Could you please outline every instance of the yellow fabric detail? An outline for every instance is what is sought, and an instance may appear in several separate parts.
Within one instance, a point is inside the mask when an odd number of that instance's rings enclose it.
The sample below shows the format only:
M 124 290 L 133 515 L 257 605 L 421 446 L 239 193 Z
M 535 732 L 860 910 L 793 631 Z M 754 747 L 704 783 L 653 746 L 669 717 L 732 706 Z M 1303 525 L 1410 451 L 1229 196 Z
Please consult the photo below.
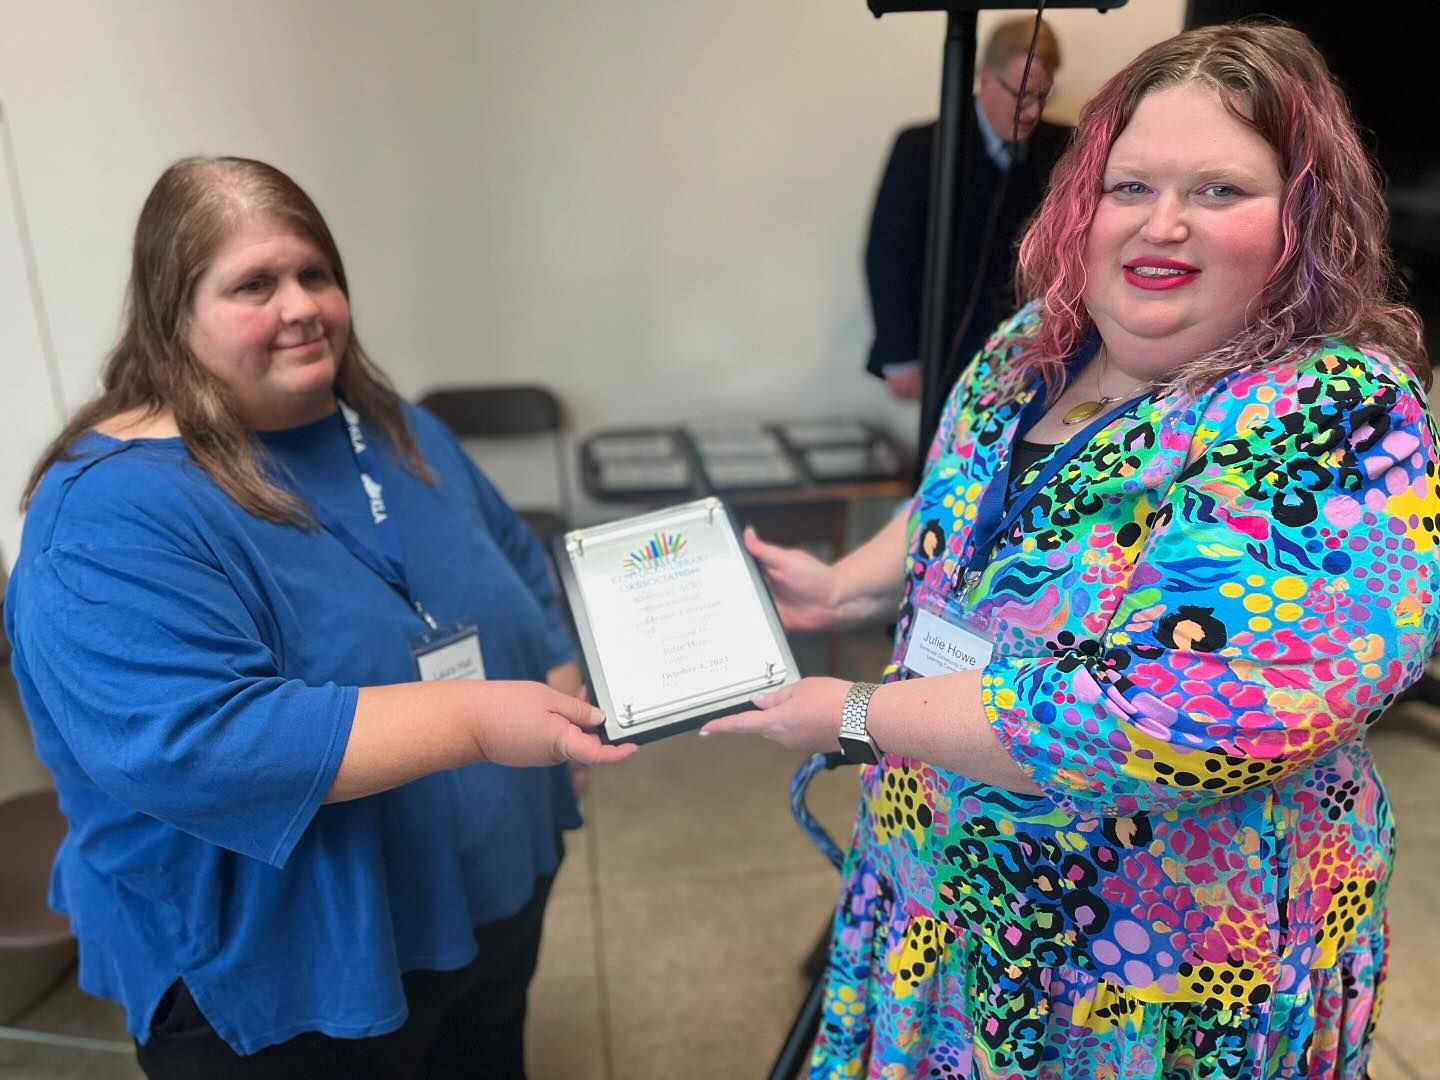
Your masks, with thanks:
M 1123 1026 L 1138 1033 L 1144 1021 L 1145 1002 L 1135 993 L 1101 979 L 1096 984 L 1093 994 L 1081 998 L 1076 1004 L 1071 1020 L 1073 1026 L 1085 1028 L 1096 1033 L 1107 1033 Z
M 1339 883 L 1333 890 L 1330 904 L 1318 928 L 1316 957 L 1313 965 L 1318 968 L 1333 967 L 1339 952 L 1353 942 L 1355 929 L 1372 914 L 1375 906 L 1375 883 L 1356 879 L 1350 879 Z M 1366 895 L 1367 885 L 1370 889 L 1370 895 Z
M 1414 515 L 1417 519 L 1434 516 L 1436 503 L 1440 501 L 1440 484 L 1432 484 L 1430 490 L 1424 498 L 1416 495 L 1412 488 L 1407 488 L 1399 494 L 1389 498 L 1386 503 L 1386 512 L 1403 521 Z M 1431 530 L 1421 527 L 1407 530 L 1406 537 L 1413 541 L 1417 553 L 1429 553 L 1434 547 L 1434 535 Z
M 1307 591 L 1307 585 L 1305 581 L 1297 577 L 1291 576 L 1284 576 L 1275 580 L 1272 587 L 1274 594 L 1282 600 L 1295 600 L 1305 595 Z
M 938 960 L 955 938 L 954 932 L 947 924 L 928 916 L 919 916 L 910 921 L 905 930 L 899 949 L 891 952 L 887 959 L 887 968 L 893 977 L 892 990 L 898 1000 L 908 998 L 919 985 L 934 973 Z
M 925 826 L 921 820 L 929 821 L 934 808 L 928 804 L 928 796 L 921 771 L 905 766 L 885 768 L 881 780 L 868 800 L 868 812 L 878 840 L 883 843 L 907 831 L 920 847 L 925 843 Z

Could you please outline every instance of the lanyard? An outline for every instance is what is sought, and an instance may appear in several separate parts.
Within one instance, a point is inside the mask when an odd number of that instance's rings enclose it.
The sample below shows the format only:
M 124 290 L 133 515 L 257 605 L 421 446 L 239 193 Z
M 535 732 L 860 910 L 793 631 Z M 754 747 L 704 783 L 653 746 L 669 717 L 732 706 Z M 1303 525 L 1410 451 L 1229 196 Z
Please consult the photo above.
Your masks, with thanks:
M 383 487 L 379 480 L 380 464 L 378 456 L 366 440 L 358 415 L 345 401 L 337 399 L 340 413 L 346 426 L 361 485 L 364 491 L 381 548 L 378 552 L 363 542 L 335 516 L 319 505 L 311 507 L 321 526 L 352 553 L 357 559 L 394 589 L 433 631 L 438 629 L 437 623 L 410 591 L 405 571 L 398 528 L 389 511 L 383 497 Z
M 1033 496 L 1047 485 L 1090 441 L 1102 429 L 1118 417 L 1134 409 L 1146 395 L 1140 395 L 1121 403 L 1096 418 L 1051 455 L 1031 482 L 1015 494 L 1006 513 L 1004 509 L 1014 453 L 1008 455 L 1005 464 L 994 473 L 977 507 L 976 518 L 972 531 L 973 553 L 966 569 L 965 585 L 972 589 L 980 580 L 989 563 L 996 544 L 1016 522 Z M 1014 431 L 1017 439 L 1040 419 L 1047 407 L 1042 382 L 1037 379 L 1034 392 L 1020 413 Z M 1072 373 L 1096 350 L 1092 348 L 1077 355 L 1069 368 Z

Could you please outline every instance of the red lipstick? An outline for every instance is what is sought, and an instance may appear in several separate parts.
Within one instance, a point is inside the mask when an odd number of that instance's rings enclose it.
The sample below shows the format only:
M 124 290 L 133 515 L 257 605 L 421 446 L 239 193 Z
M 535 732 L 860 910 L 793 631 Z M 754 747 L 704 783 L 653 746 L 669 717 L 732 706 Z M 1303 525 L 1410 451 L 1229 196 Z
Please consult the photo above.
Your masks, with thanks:
M 1124 276 L 1127 283 L 1149 291 L 1175 289 L 1193 281 L 1200 275 L 1200 270 L 1192 265 L 1174 259 L 1145 257 L 1124 264 Z M 1157 274 L 1147 274 L 1139 272 L 1141 268 L 1150 268 L 1169 272 Z

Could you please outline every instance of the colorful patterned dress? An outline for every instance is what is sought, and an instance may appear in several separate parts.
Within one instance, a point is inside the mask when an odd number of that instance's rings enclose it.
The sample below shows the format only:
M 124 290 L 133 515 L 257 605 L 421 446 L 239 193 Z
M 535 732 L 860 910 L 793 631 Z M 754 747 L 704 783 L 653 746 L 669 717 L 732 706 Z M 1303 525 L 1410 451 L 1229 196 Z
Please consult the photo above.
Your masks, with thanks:
M 1333 343 L 1227 379 L 1199 397 L 1179 392 L 1147 400 L 1106 426 L 1025 504 L 1017 526 L 1003 534 L 967 608 L 996 639 L 981 693 L 991 726 L 1045 796 L 1017 795 L 896 754 L 863 771 L 861 805 L 844 873 L 821 1029 L 812 1058 L 812 1077 L 1151 1078 L 1363 1077 L 1386 967 L 1385 899 L 1393 851 L 1393 817 L 1363 734 L 1395 696 L 1419 677 L 1440 630 L 1438 436 L 1416 379 L 1393 358 Z M 1006 398 L 999 376 L 1039 323 L 1029 309 L 1001 329 L 951 395 L 911 517 L 906 592 L 887 681 L 910 675 L 901 665 L 914 615 L 963 591 L 977 501 L 1010 452 L 1023 399 Z

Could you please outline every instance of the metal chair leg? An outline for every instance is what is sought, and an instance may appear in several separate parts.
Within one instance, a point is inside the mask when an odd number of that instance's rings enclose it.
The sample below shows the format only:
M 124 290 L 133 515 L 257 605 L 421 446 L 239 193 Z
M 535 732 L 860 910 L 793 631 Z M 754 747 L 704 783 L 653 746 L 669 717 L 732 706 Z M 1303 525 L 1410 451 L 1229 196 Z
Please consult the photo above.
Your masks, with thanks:
M 805 1000 L 795 1018 L 769 1074 L 769 1080 L 792 1080 L 799 1076 L 807 1063 L 810 1051 L 819 1029 L 825 983 L 823 970 L 812 984 Z

